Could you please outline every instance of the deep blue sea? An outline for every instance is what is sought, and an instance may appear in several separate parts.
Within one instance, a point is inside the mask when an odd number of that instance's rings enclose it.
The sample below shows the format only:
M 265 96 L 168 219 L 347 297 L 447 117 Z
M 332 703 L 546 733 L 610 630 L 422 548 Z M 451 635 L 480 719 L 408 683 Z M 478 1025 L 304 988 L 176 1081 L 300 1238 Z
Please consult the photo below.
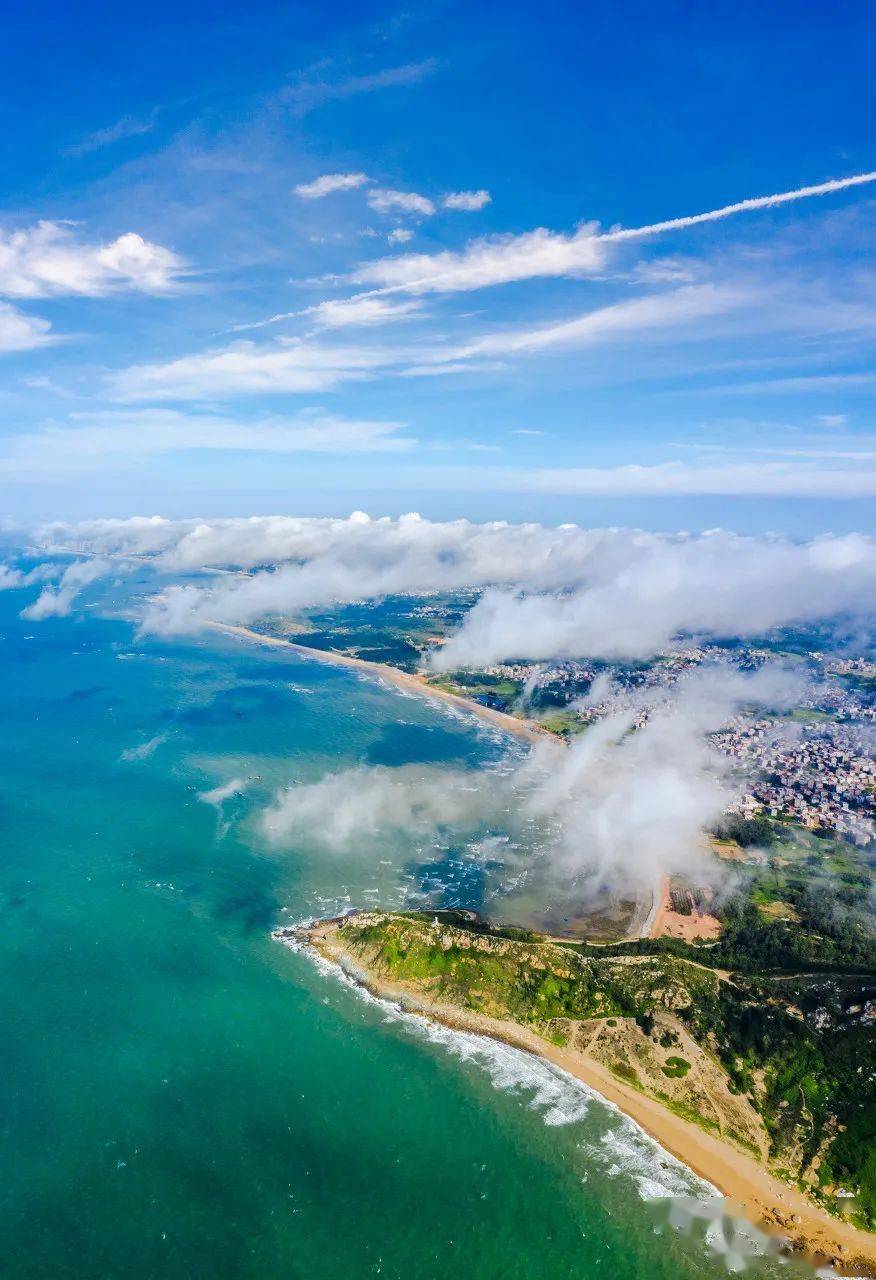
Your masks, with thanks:
M 2 768 L 0 772 L 0 1274 L 4 1280 L 216 1280 L 350 1280 L 378 1276 L 417 1280 L 452 1275 L 480 1280 L 646 1279 L 726 1276 L 727 1254 L 719 1239 L 669 1226 L 672 1197 L 706 1194 L 702 1185 L 615 1111 L 542 1064 L 508 1048 L 427 1027 L 368 999 L 269 938 L 275 924 L 362 903 L 398 904 L 426 881 L 476 905 L 485 888 L 476 863 L 456 857 L 451 834 L 436 848 L 407 848 L 403 839 L 342 854 L 268 845 L 258 817 L 277 789 L 348 765 L 416 762 L 491 767 L 522 748 L 475 724 L 341 670 L 215 637 L 185 644 L 137 640 L 131 622 L 93 610 L 40 623 L 21 621 L 22 593 L 0 593 Z M 214 805 L 198 795 L 242 777 L 246 791 Z M 751 1276 L 789 1275 L 797 1270 L 760 1257 L 748 1265 Z

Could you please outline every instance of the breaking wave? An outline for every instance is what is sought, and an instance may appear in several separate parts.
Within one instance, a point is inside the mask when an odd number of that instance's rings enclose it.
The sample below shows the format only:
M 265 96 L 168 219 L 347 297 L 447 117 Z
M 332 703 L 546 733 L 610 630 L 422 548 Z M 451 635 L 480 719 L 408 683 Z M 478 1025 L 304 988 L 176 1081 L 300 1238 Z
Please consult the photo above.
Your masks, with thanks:
M 401 1030 L 438 1047 L 459 1060 L 484 1070 L 497 1092 L 521 1096 L 529 1110 L 539 1113 L 544 1124 L 550 1127 L 577 1125 L 595 1109 L 613 1124 L 594 1139 L 588 1136 L 579 1147 L 608 1177 L 626 1177 L 643 1200 L 652 1201 L 682 1196 L 700 1199 L 722 1199 L 720 1192 L 661 1146 L 611 1102 L 567 1071 L 526 1051 L 490 1037 L 452 1028 L 402 1008 L 399 1004 L 372 994 L 341 966 L 325 959 L 304 942 L 285 937 L 278 939 L 293 950 L 307 957 L 321 974 L 340 983 L 362 1001 L 382 1011 L 385 1021 L 398 1025 Z

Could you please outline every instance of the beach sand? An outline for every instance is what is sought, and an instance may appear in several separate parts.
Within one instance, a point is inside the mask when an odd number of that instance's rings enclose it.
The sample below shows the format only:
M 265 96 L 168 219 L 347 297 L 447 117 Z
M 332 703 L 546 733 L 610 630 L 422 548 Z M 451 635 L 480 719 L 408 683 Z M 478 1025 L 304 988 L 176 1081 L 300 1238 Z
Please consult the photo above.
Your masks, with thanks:
M 247 627 L 213 621 L 208 624 L 210 628 L 223 634 L 268 647 L 291 650 L 302 657 L 360 672 L 370 678 L 382 680 L 406 692 L 451 705 L 461 712 L 473 715 L 494 727 L 531 743 L 549 741 L 565 748 L 569 745 L 565 739 L 546 729 L 534 720 L 522 718 L 488 707 L 469 698 L 452 693 L 429 684 L 422 676 L 405 672 L 387 664 L 373 662 L 330 650 L 319 650 L 282 637 L 267 635 Z M 651 936 L 652 926 L 659 905 L 654 891 L 644 890 L 640 895 L 628 926 L 620 940 Z
M 628 1115 L 664 1148 L 726 1195 L 729 1204 L 762 1229 L 791 1241 L 796 1249 L 817 1260 L 831 1260 L 841 1273 L 876 1277 L 876 1236 L 831 1216 L 807 1199 L 796 1187 L 781 1182 L 748 1155 L 674 1114 L 656 1101 L 624 1084 L 602 1065 L 580 1053 L 548 1043 L 532 1031 L 513 1022 L 492 1019 L 458 1007 L 433 1003 L 411 988 L 378 982 L 335 942 L 333 922 L 324 922 L 308 931 L 307 941 L 322 957 L 338 965 L 371 992 L 450 1027 L 494 1038 L 540 1056 L 567 1071 Z M 328 650 L 317 650 L 281 637 L 268 636 L 245 627 L 213 622 L 212 629 L 255 643 L 287 649 L 314 660 L 353 669 L 417 695 L 445 702 L 498 728 L 530 742 L 549 740 L 566 743 L 533 721 L 522 719 L 432 686 L 421 677 L 396 668 Z
M 422 676 L 405 672 L 387 664 L 369 661 L 330 650 L 320 650 L 280 637 L 266 635 L 246 627 L 210 621 L 209 625 L 213 630 L 271 647 L 289 649 L 306 658 L 359 671 L 373 678 L 377 678 L 406 691 L 452 705 L 461 711 L 470 714 L 508 733 L 532 742 L 548 740 L 566 746 L 564 740 L 532 720 L 524 719 L 483 705 L 472 699 L 457 695 L 429 684 Z
M 752 1157 L 667 1110 L 659 1102 L 624 1084 L 602 1065 L 576 1051 L 554 1045 L 517 1023 L 489 1018 L 459 1007 L 431 1002 L 408 984 L 389 984 L 363 970 L 360 960 L 346 952 L 337 940 L 337 921 L 321 921 L 297 933 L 319 956 L 335 964 L 373 994 L 452 1028 L 491 1037 L 542 1057 L 571 1074 L 621 1110 L 674 1156 L 724 1194 L 730 1211 L 743 1216 L 763 1230 L 790 1242 L 796 1252 L 820 1264 L 831 1261 L 840 1274 L 876 1277 L 876 1236 L 831 1216 L 808 1199 L 798 1189 L 777 1179 Z M 273 935 L 283 942 L 283 929 Z

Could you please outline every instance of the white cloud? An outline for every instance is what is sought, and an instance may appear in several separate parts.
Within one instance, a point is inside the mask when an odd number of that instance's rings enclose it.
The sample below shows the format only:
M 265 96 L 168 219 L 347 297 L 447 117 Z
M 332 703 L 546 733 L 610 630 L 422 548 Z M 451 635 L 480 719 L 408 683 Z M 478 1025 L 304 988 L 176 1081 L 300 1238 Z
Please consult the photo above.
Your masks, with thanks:
M 602 564 L 592 563 L 587 581 L 562 593 L 524 595 L 496 590 L 488 591 L 464 620 L 462 628 L 433 657 L 437 669 L 488 663 L 511 655 L 535 659 L 589 655 L 611 659 L 645 657 L 665 646 L 679 633 L 718 636 L 754 636 L 786 623 L 811 621 L 845 611 L 872 615 L 876 588 L 876 542 L 862 535 L 819 538 L 801 545 L 779 538 L 743 538 L 723 533 L 674 539 L 652 535 L 606 534 Z
M 832 429 L 837 429 L 845 426 L 848 420 L 848 415 L 841 413 L 834 413 L 832 414 L 824 414 L 816 415 L 819 422 L 825 427 Z
M 413 236 L 413 232 L 409 229 L 405 228 L 395 228 L 388 234 L 387 238 L 388 242 L 392 244 L 409 242 Z
M 729 761 L 711 748 L 706 735 L 720 727 L 743 706 L 786 707 L 800 697 L 802 681 L 778 669 L 747 675 L 716 666 L 682 677 L 671 694 L 658 703 L 647 693 L 635 695 L 567 748 L 544 741 L 510 773 L 415 766 L 358 768 L 327 775 L 317 781 L 294 784 L 279 792 L 262 815 L 261 826 L 270 840 L 279 846 L 309 844 L 333 853 L 356 853 L 400 834 L 409 839 L 436 839 L 449 826 L 457 840 L 463 831 L 474 835 L 488 825 L 512 836 L 504 858 L 543 875 L 546 860 L 551 888 L 574 888 L 576 900 L 608 890 L 656 889 L 663 875 L 707 870 L 706 828 L 716 823 L 742 780 L 729 775 Z M 649 717 L 642 728 L 632 729 L 641 711 Z
M 474 191 L 462 191 L 448 193 L 443 199 L 442 203 L 445 208 L 460 211 L 478 211 L 491 202 L 491 196 L 488 190 L 481 189 Z
M 355 420 L 327 415 L 307 414 L 294 418 L 270 417 L 245 422 L 206 414 L 189 414 L 153 408 L 137 411 L 121 411 L 74 415 L 69 424 L 48 423 L 37 430 L 5 438 L 0 444 L 0 475 L 46 480 L 51 478 L 124 468 L 143 460 L 185 450 L 210 450 L 258 452 L 274 454 L 396 452 L 412 447 L 414 440 L 401 434 L 405 424 L 388 421 Z
M 241 323 L 230 326 L 226 332 L 235 333 L 249 331 L 264 328 L 289 319 L 296 318 L 305 313 L 299 310 L 274 314 L 261 320 Z
M 23 572 L 16 567 L 4 563 L 0 565 L 0 591 L 14 589 L 16 589 L 22 585 L 24 577 Z
M 351 298 L 330 300 L 296 311 L 276 314 L 263 320 L 235 325 L 228 331 L 241 332 L 263 328 L 285 320 L 311 316 L 321 327 L 329 329 L 357 326 L 366 326 L 410 315 L 422 309 L 422 303 L 417 300 L 393 301 L 373 296 L 359 296 Z
M 46 320 L 36 316 L 27 315 L 6 303 L 0 301 L 0 354 L 30 350 L 49 344 L 54 340 L 51 334 L 51 324 Z
M 325 174 L 308 183 L 302 183 L 295 186 L 294 193 L 301 198 L 307 200 L 314 200 L 321 199 L 334 192 L 355 189 L 360 187 L 370 181 L 367 174 L 360 172 Z
M 122 117 L 113 124 L 85 135 L 78 143 L 65 148 L 64 155 L 79 157 L 101 150 L 118 142 L 145 135 L 154 129 L 158 113 L 157 109 L 148 116 L 140 119 L 127 115 Z
M 711 748 L 706 735 L 719 728 L 743 706 L 785 707 L 800 695 L 802 680 L 771 669 L 748 676 L 718 668 L 705 668 L 681 679 L 670 697 L 655 706 L 647 694 L 632 698 L 629 705 L 596 724 L 567 750 L 544 743 L 521 767 L 511 782 L 523 810 L 556 834 L 551 850 L 551 875 L 571 885 L 580 885 L 582 877 L 591 892 L 632 888 L 657 890 L 662 875 L 709 871 L 704 830 L 716 823 L 742 781 L 730 775 L 730 762 Z M 649 713 L 645 726 L 632 731 L 638 713 Z
M 134 366 L 110 377 L 110 393 L 119 400 L 193 399 L 206 400 L 246 393 L 281 393 L 327 391 L 349 381 L 366 379 L 388 372 L 396 376 L 433 376 L 485 367 L 491 356 L 530 355 L 546 350 L 624 340 L 637 335 L 661 335 L 670 325 L 686 330 L 691 337 L 703 338 L 704 330 L 693 322 L 727 313 L 755 300 L 751 292 L 708 283 L 635 298 L 555 323 L 522 329 L 508 329 L 473 339 L 464 346 L 337 347 L 303 339 L 281 339 L 268 346 L 241 339 L 226 346 L 178 358 L 163 364 Z M 414 315 L 418 302 L 390 302 L 381 297 L 361 295 L 352 298 L 328 301 L 294 314 L 313 316 L 326 330 L 355 325 L 367 326 Z
M 416 293 L 469 291 L 538 276 L 555 277 L 578 273 L 593 274 L 604 269 L 608 253 L 595 231 L 596 223 L 583 226 L 569 237 L 542 228 L 520 235 L 504 235 L 474 240 L 462 252 L 446 251 L 435 254 L 408 254 L 381 259 L 360 265 L 349 278 L 354 282 L 398 291 Z
M 220 810 L 225 801 L 237 795 L 241 794 L 249 787 L 251 780 L 243 778 L 236 777 L 223 784 L 218 785 L 214 788 L 197 793 L 197 799 Z
M 710 392 L 719 392 L 723 394 L 774 394 L 845 391 L 852 391 L 869 388 L 876 380 L 876 373 L 851 373 L 847 374 L 804 375 L 730 384 L 710 388 Z
M 569 236 L 540 228 L 518 235 L 505 235 L 473 240 L 462 252 L 447 251 L 432 255 L 421 254 L 383 259 L 361 265 L 350 277 L 352 281 L 398 291 L 417 292 L 454 292 L 493 286 L 531 278 L 594 274 L 604 269 L 612 245 L 629 240 L 637 240 L 807 198 L 828 194 L 875 181 L 876 171 L 774 195 L 746 200 L 704 213 L 671 219 L 641 227 L 600 232 L 596 222 L 584 222 Z
M 678 634 L 756 635 L 773 626 L 819 619 L 842 611 L 872 617 L 876 595 L 876 541 L 859 533 L 798 543 L 779 537 L 741 537 L 727 533 L 670 536 L 633 530 L 467 522 L 431 522 L 414 515 L 374 520 L 358 512 L 348 519 L 266 518 L 204 522 L 149 520 L 91 522 L 77 526 L 53 526 L 44 534 L 45 547 L 71 547 L 97 555 L 150 553 L 168 573 L 211 566 L 267 570 L 197 585 L 171 587 L 149 605 L 144 624 L 150 630 L 170 632 L 197 629 L 207 621 L 248 622 L 270 613 L 397 593 L 491 587 L 467 617 L 461 631 L 436 653 L 436 664 L 446 667 L 491 661 L 516 655 L 538 658 L 564 656 L 643 657 L 665 646 Z
M 431 216 L 435 211 L 435 205 L 430 199 L 417 193 L 390 189 L 376 188 L 369 191 L 366 198 L 371 208 L 378 212 L 390 212 L 397 209 L 407 213 Z
M 351 299 L 329 300 L 306 309 L 300 314 L 312 317 L 320 326 L 329 329 L 357 326 L 370 326 L 407 318 L 420 311 L 422 304 L 417 300 L 395 302 L 385 299 L 364 297 Z
M 175 286 L 184 267 L 183 260 L 170 250 L 146 240 L 131 231 L 104 245 L 79 242 L 69 225 L 44 220 L 31 227 L 7 233 L 0 232 L 0 295 L 28 298 L 68 295 L 99 296 L 121 289 L 131 289 L 151 293 L 164 293 Z
M 97 579 L 109 570 L 110 562 L 100 559 L 77 561 L 67 567 L 62 574 L 57 586 L 46 585 L 36 600 L 20 612 L 22 618 L 34 621 L 42 621 L 49 617 L 69 615 L 76 599 L 84 587 Z
M 417 63 L 410 63 L 365 74 L 332 80 L 304 75 L 297 82 L 286 87 L 278 96 L 280 101 L 289 103 L 295 115 L 302 116 L 329 101 L 341 101 L 356 96 L 389 88 L 409 86 L 417 83 L 437 69 L 437 59 L 430 58 Z
M 276 794 L 273 804 L 262 813 L 262 830 L 275 845 L 308 840 L 336 852 L 379 841 L 392 831 L 425 834 L 447 824 L 477 823 L 492 807 L 492 801 L 472 781 L 472 775 L 460 771 L 404 766 L 394 768 L 379 766 L 332 773 L 313 783 L 294 785 Z
M 110 378 L 110 389 L 115 398 L 122 400 L 177 399 L 208 399 L 245 393 L 285 393 L 327 391 L 344 382 L 366 378 L 386 360 L 382 353 L 362 348 L 320 346 L 309 342 L 296 340 L 280 341 L 269 346 L 258 346 L 248 339 L 160 364 L 131 366 Z
M 698 273 L 694 263 L 678 257 L 664 257 L 638 263 L 628 274 L 629 278 L 639 283 L 651 284 L 688 283 L 693 281 Z
M 579 346 L 607 341 L 631 334 L 655 331 L 660 335 L 667 326 L 679 326 L 726 313 L 752 301 L 752 292 L 736 288 L 706 284 L 687 286 L 671 291 L 642 296 L 593 310 L 561 322 L 522 329 L 512 329 L 478 338 L 463 347 L 452 349 L 444 357 L 439 351 L 434 358 L 439 361 L 443 358 L 454 360 L 510 354 L 527 354 L 561 346 Z
M 673 462 L 646 466 L 636 464 L 603 468 L 543 468 L 495 471 L 482 475 L 463 474 L 455 478 L 443 477 L 450 486 L 512 492 L 545 492 L 599 496 L 672 496 L 691 495 L 785 497 L 827 499 L 849 499 L 876 496 L 876 470 L 873 453 L 848 451 L 797 451 L 796 455 L 821 460 L 838 459 L 859 464 L 855 466 L 833 468 L 784 462 L 749 461 L 710 466 L 694 466 Z
M 60 576 L 64 568 L 60 565 L 47 562 L 26 571 L 12 565 L 0 563 L 0 591 L 23 588 L 27 586 L 52 580 Z
M 681 229 L 734 216 L 740 213 L 762 210 L 813 197 L 831 194 L 857 186 L 876 182 L 876 171 L 874 171 L 770 195 L 747 199 L 700 214 L 678 217 L 637 228 L 615 230 L 606 234 L 604 238 L 615 241 L 644 238 L 672 230 Z
M 463 358 L 455 360 L 447 358 L 442 358 L 441 363 L 435 360 L 431 363 L 409 365 L 397 371 L 399 377 L 409 378 L 430 377 L 440 377 L 457 374 L 470 374 L 476 372 L 490 372 L 500 370 L 505 367 L 501 362 L 495 361 L 466 362 Z
M 132 747 L 122 751 L 120 758 L 123 762 L 137 762 L 151 757 L 154 753 L 168 738 L 168 733 L 162 733 Z

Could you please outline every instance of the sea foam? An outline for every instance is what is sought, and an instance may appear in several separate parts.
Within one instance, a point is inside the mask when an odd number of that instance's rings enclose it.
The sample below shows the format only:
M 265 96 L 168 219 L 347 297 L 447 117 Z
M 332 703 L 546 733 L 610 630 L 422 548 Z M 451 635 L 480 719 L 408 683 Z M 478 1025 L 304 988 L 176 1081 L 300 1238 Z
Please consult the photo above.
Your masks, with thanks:
M 383 1011 L 384 1021 L 397 1024 L 401 1029 L 484 1071 L 497 1091 L 520 1096 L 530 1110 L 539 1113 L 544 1124 L 550 1127 L 578 1125 L 595 1107 L 612 1120 L 612 1127 L 595 1140 L 582 1141 L 581 1148 L 610 1177 L 627 1177 L 643 1200 L 669 1199 L 678 1195 L 704 1199 L 721 1198 L 719 1191 L 658 1144 L 639 1125 L 608 1100 L 567 1071 L 527 1051 L 486 1036 L 449 1027 L 401 1007 L 398 1003 L 374 995 L 340 965 L 324 958 L 303 940 L 278 935 L 278 939 L 291 949 L 307 957 L 322 975 L 335 980 L 364 1002 Z
M 545 1126 L 575 1126 L 587 1118 L 610 1121 L 600 1134 L 599 1125 L 589 1126 L 578 1145 L 585 1161 L 610 1178 L 623 1178 L 643 1201 L 667 1204 L 669 1227 L 683 1235 L 697 1234 L 703 1247 L 720 1258 L 728 1272 L 740 1272 L 772 1255 L 773 1264 L 788 1262 L 777 1251 L 777 1244 L 750 1224 L 729 1214 L 721 1191 L 687 1167 L 614 1104 L 567 1071 L 538 1056 L 490 1037 L 450 1028 L 374 994 L 342 966 L 319 955 L 306 941 L 278 933 L 273 936 L 292 950 L 308 958 L 321 975 L 341 985 L 362 1002 L 383 1012 L 383 1022 L 395 1024 L 404 1032 L 423 1040 L 486 1072 L 495 1090 L 525 1098 L 528 1109 L 539 1113 Z M 828 1269 L 818 1273 L 826 1278 L 834 1274 Z

